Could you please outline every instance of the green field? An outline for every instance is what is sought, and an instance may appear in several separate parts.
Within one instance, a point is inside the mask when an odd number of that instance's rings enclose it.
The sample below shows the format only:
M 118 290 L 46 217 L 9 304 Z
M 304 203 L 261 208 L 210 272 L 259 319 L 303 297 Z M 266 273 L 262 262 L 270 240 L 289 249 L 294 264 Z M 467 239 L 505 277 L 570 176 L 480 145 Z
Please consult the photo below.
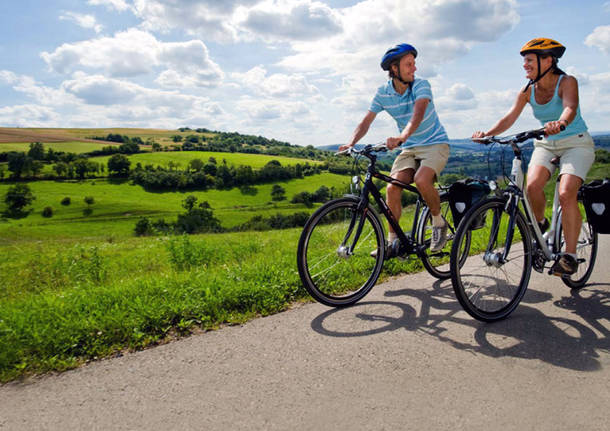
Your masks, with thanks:
M 136 222 L 141 216 L 156 218 L 162 217 L 169 221 L 175 219 L 178 213 L 185 212 L 180 203 L 189 195 L 194 195 L 201 201 L 207 201 L 226 229 L 246 221 L 256 215 L 270 216 L 278 212 L 289 214 L 300 211 L 311 211 L 302 205 L 288 203 L 294 194 L 304 191 L 313 193 L 322 186 L 342 188 L 348 181 L 347 177 L 334 174 L 326 173 L 279 183 L 286 191 L 287 201 L 272 204 L 270 195 L 273 184 L 255 185 L 256 194 L 243 194 L 240 189 L 158 193 L 145 191 L 142 187 L 130 184 L 126 181 L 121 182 L 105 179 L 79 181 L 37 181 L 28 183 L 36 199 L 27 217 L 18 219 L 8 218 L 0 219 L 0 235 L 6 241 L 19 242 L 25 240 L 43 240 L 51 238 L 98 238 L 131 236 Z M 83 211 L 87 206 L 84 201 L 85 196 L 92 196 L 96 202 L 90 207 L 94 210 L 90 216 L 84 216 Z M 53 207 L 54 214 L 52 218 L 41 217 L 42 210 L 48 206 Z M 4 196 L 11 183 L 0 183 L 0 196 Z M 70 197 L 72 203 L 68 207 L 59 204 L 64 197 Z M 3 201 L 0 205 L 0 211 L 5 210 Z
M 302 159 L 279 156 L 272 156 L 257 154 L 208 152 L 200 151 L 178 151 L 174 152 L 165 152 L 143 153 L 129 155 L 128 157 L 131 162 L 131 169 L 133 169 L 137 163 L 141 163 L 143 167 L 149 164 L 156 166 L 168 167 L 169 161 L 178 164 L 179 169 L 186 169 L 190 161 L 198 158 L 207 164 L 209 157 L 213 157 L 219 165 L 224 161 L 229 165 L 239 166 L 240 165 L 250 166 L 254 169 L 260 169 L 272 160 L 276 160 L 284 166 L 287 166 L 299 164 L 303 165 L 307 162 L 311 165 L 319 164 L 322 162 Z M 90 160 L 106 165 L 110 156 L 93 157 Z
M 87 142 L 79 142 L 75 141 L 73 142 L 60 142 L 44 143 L 45 150 L 51 148 L 56 151 L 69 152 L 79 154 L 102 149 L 102 147 L 110 145 L 108 142 L 100 142 L 99 144 Z M 16 151 L 27 152 L 29 149 L 30 143 L 0 143 L 0 152 Z

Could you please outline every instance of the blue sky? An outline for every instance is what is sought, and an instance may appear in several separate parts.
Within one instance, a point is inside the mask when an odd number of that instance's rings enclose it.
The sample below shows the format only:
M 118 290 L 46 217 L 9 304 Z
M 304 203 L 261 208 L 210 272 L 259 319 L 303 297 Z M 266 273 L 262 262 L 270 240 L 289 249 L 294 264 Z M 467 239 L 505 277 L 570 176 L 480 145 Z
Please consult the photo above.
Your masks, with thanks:
M 106 0 L 4 1 L 0 5 L 0 127 L 130 127 L 173 128 L 187 126 L 260 135 L 302 145 L 323 145 L 347 143 L 354 128 L 366 112 L 376 88 L 387 80 L 378 63 L 385 50 L 396 43 L 409 42 L 419 49 L 417 76 L 431 81 L 436 108 L 450 138 L 465 138 L 477 129 L 487 129 L 508 110 L 525 81 L 519 49 L 528 40 L 540 36 L 555 38 L 568 48 L 559 65 L 579 80 L 582 115 L 592 132 L 610 131 L 610 1 L 575 0 L 535 1 L 499 0 L 242 0 Z M 374 142 L 397 133 L 395 123 L 384 113 L 379 114 L 363 142 Z M 538 126 L 528 107 L 511 131 Z

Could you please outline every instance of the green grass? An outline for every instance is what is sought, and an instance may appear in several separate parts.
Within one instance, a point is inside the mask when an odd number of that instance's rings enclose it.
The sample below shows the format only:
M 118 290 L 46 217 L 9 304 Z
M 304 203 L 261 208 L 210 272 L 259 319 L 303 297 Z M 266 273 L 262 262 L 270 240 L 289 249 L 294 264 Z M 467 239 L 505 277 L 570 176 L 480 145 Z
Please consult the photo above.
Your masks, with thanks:
M 105 142 L 100 142 L 99 144 L 87 142 L 56 142 L 48 143 L 44 142 L 45 152 L 49 147 L 56 151 L 75 153 L 79 154 L 97 150 L 101 150 L 103 146 L 108 146 L 109 144 Z M 17 151 L 26 152 L 29 150 L 30 144 L 28 143 L 0 143 L 0 152 Z
M 271 191 L 273 184 L 255 185 L 256 195 L 243 194 L 240 189 L 157 193 L 145 191 L 142 187 L 123 182 L 118 183 L 105 179 L 79 181 L 37 181 L 28 183 L 36 198 L 27 217 L 18 219 L 0 218 L 0 235 L 5 241 L 16 242 L 27 240 L 44 240 L 54 238 L 100 238 L 132 236 L 136 221 L 144 215 L 154 219 L 163 217 L 167 221 L 175 220 L 177 214 L 184 211 L 180 204 L 189 195 L 195 195 L 200 201 L 207 201 L 214 210 L 214 215 L 221 220 L 223 227 L 230 228 L 246 221 L 256 215 L 267 217 L 277 213 L 290 214 L 300 211 L 313 211 L 300 204 L 289 204 L 293 194 L 303 191 L 313 192 L 323 185 L 340 188 L 348 181 L 348 177 L 327 173 L 280 183 L 285 189 L 287 200 L 279 203 L 271 203 Z M 86 196 L 92 196 L 95 201 L 92 214 L 88 216 L 82 214 L 87 205 L 83 202 Z M 42 210 L 48 206 L 53 207 L 54 214 L 52 218 L 41 217 Z M 11 183 L 0 183 L 0 196 L 4 196 Z M 72 203 L 68 207 L 59 204 L 64 197 L 70 197 Z M 4 203 L 0 203 L 0 211 L 4 211 Z
M 308 298 L 301 285 L 295 265 L 295 254 L 300 228 L 281 231 L 196 235 L 191 237 L 132 238 L 110 242 L 101 240 L 53 240 L 36 243 L 24 243 L 0 247 L 0 381 L 8 381 L 22 376 L 72 368 L 88 360 L 104 357 L 126 349 L 138 349 L 186 334 L 196 328 L 213 329 L 223 324 L 240 323 L 257 316 L 270 314 L 286 309 L 291 303 Z M 385 269 L 383 277 L 413 269 L 413 262 L 392 261 Z
M 186 168 L 191 160 L 199 159 L 206 163 L 210 157 L 214 157 L 219 165 L 226 159 L 227 164 L 237 166 L 241 165 L 250 166 L 254 169 L 260 169 L 272 160 L 277 160 L 284 166 L 294 165 L 299 164 L 303 165 L 307 162 L 311 165 L 319 164 L 322 162 L 302 159 L 279 156 L 270 156 L 257 154 L 235 153 L 227 153 L 196 151 L 178 151 L 174 152 L 165 152 L 141 153 L 127 156 L 131 162 L 132 170 L 138 162 L 144 166 L 148 164 L 156 166 L 168 167 L 169 162 L 177 163 L 182 169 Z M 91 160 L 102 164 L 106 167 L 109 156 L 94 157 Z

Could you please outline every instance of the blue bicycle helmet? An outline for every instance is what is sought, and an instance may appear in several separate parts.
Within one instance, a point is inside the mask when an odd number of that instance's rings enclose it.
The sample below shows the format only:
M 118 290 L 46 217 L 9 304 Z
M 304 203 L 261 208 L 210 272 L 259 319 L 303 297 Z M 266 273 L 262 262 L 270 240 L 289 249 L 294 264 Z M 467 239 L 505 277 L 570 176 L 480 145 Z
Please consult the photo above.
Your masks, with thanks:
M 383 70 L 387 71 L 390 69 L 390 65 L 393 61 L 398 59 L 409 53 L 413 54 L 414 57 L 417 57 L 417 51 L 412 45 L 403 43 L 404 44 L 399 44 L 387 50 L 383 57 L 380 65 Z

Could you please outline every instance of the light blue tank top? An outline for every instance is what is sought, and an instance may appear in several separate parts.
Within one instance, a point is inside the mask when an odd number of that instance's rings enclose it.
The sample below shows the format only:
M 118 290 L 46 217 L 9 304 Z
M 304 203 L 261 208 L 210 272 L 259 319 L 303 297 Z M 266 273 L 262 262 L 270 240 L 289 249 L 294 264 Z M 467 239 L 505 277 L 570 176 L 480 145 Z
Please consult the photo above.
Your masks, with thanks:
M 530 103 L 532 107 L 535 118 L 539 120 L 543 126 L 550 121 L 555 121 L 559 119 L 564 108 L 562 100 L 558 94 L 559 85 L 564 75 L 560 75 L 552 98 L 547 104 L 537 104 L 535 98 L 535 85 L 530 86 L 532 90 L 531 92 Z M 546 137 L 547 140 L 555 140 L 560 139 L 588 131 L 587 130 L 587 126 L 581 116 L 580 110 L 580 106 L 578 106 L 575 118 L 573 120 L 566 128 L 566 129 L 558 134 Z

